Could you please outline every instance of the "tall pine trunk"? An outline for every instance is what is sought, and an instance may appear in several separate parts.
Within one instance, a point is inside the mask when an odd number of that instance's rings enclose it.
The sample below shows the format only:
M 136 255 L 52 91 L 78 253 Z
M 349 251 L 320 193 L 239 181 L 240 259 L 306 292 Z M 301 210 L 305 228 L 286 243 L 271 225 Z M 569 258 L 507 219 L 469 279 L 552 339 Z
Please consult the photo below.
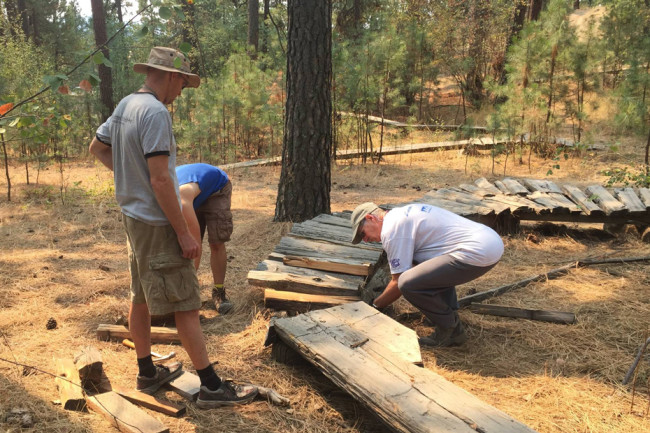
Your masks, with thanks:
M 115 107 L 112 92 L 112 74 L 110 68 L 103 64 L 98 65 L 98 73 L 100 80 L 100 97 L 102 104 L 102 116 L 103 120 L 107 120 Z M 102 47 L 102 52 L 105 58 L 109 59 L 109 51 L 107 47 L 103 46 L 107 41 L 107 36 L 105 15 L 102 0 L 91 0 L 94 33 L 97 47 Z
M 288 0 L 287 78 L 287 93 L 281 177 L 279 184 L 275 215 L 275 221 L 303 221 L 330 211 L 331 165 L 330 153 L 331 145 L 331 87 L 332 73 L 331 50 L 331 0 Z

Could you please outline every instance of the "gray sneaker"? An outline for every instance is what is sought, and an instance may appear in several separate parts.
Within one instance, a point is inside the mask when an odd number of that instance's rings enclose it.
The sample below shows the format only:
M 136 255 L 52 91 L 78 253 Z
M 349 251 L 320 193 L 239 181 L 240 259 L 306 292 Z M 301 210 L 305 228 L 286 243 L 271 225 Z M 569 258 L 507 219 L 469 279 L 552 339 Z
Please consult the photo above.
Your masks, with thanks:
M 151 378 L 144 376 L 138 375 L 136 389 L 141 392 L 148 394 L 153 394 L 163 385 L 179 376 L 182 372 L 182 363 L 178 362 L 174 362 L 163 365 L 155 365 L 156 369 L 156 374 Z
M 248 384 L 237 384 L 230 380 L 224 380 L 218 389 L 214 391 L 209 390 L 206 386 L 201 386 L 197 401 L 197 406 L 202 409 L 207 409 L 225 406 L 231 406 L 249 403 L 258 395 L 258 387 Z
M 227 299 L 225 288 L 216 289 L 218 288 L 212 288 L 212 300 L 214 304 L 216 309 L 221 315 L 226 314 L 232 310 L 233 306 L 231 301 Z

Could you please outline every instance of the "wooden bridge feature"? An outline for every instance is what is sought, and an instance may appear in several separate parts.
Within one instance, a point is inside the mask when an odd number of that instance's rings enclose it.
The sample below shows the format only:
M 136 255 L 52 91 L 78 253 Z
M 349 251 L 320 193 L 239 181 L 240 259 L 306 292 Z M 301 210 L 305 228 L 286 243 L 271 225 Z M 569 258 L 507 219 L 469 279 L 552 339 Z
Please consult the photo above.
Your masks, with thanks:
M 421 361 L 416 333 L 362 302 L 357 302 L 273 321 L 274 335 L 319 369 L 336 384 L 380 417 L 387 426 L 396 432 L 475 433 L 534 433 L 535 431 L 501 411 L 491 406 L 432 371 L 418 366 Z

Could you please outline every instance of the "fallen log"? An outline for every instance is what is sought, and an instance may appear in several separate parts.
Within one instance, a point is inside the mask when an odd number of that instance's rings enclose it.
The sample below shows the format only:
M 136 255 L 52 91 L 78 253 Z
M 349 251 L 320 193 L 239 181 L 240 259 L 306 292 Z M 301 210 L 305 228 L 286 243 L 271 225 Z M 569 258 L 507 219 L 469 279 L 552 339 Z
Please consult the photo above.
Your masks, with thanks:
M 531 320 L 540 321 L 563 324 L 573 324 L 577 321 L 575 314 L 568 312 L 540 310 L 526 309 L 514 307 L 473 303 L 468 307 L 473 313 L 480 314 L 504 317 L 521 318 Z

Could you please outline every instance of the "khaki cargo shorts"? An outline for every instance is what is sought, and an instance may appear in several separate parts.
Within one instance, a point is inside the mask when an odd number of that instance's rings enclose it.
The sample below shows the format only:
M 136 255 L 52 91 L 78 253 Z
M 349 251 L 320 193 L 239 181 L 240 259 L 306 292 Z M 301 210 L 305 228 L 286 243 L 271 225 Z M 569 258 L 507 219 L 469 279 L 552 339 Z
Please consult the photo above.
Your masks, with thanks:
M 131 282 L 131 302 L 135 304 L 146 303 L 151 315 L 163 315 L 178 311 L 185 311 L 196 310 L 201 307 L 200 288 L 194 266 L 193 261 L 182 257 L 182 251 L 178 242 L 176 234 L 171 225 L 159 226 L 152 226 L 123 214 L 123 221 L 127 236 L 127 244 L 130 264 Z
M 232 185 L 229 180 L 222 189 L 212 194 L 208 198 L 196 211 L 197 218 L 200 226 L 201 234 L 201 239 L 203 239 L 206 228 L 208 232 L 208 242 L 212 244 L 217 243 L 224 243 L 230 240 L 233 230 L 233 222 L 231 208 Z

